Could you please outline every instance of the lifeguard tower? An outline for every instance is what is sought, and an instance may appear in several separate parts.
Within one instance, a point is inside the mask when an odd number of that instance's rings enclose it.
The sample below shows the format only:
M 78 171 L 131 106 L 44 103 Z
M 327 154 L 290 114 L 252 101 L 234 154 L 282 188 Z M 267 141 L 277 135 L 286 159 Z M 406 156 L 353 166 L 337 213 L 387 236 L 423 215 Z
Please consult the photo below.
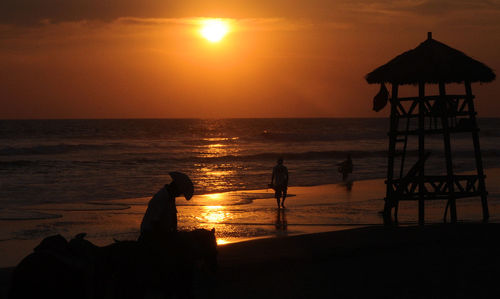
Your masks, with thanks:
M 457 221 L 456 199 L 474 197 L 481 198 L 483 221 L 487 221 L 489 217 L 487 198 L 479 138 L 479 131 L 471 86 L 472 82 L 492 82 L 495 78 L 494 72 L 484 64 L 467 56 L 461 52 L 433 39 L 429 31 L 427 39 L 414 49 L 405 52 L 365 76 L 369 84 L 381 84 L 381 92 L 390 102 L 390 118 L 388 160 L 384 213 L 384 223 L 388 224 L 392 222 L 392 211 L 394 207 L 394 218 L 397 223 L 398 201 L 418 201 L 418 223 L 424 224 L 424 208 L 426 200 L 447 200 L 444 216 L 445 222 L 448 208 L 452 224 Z M 476 171 L 470 175 L 459 175 L 454 173 L 452 146 L 453 135 L 459 133 L 467 133 L 471 135 Z M 430 136 L 435 141 L 437 136 L 442 137 L 444 150 L 444 161 L 441 173 L 433 175 L 426 174 L 426 163 L 433 153 L 425 148 Z M 418 96 L 410 97 L 398 97 L 398 88 L 401 84 L 418 86 Z M 452 83 L 463 84 L 465 94 L 447 94 L 446 85 Z M 416 152 L 418 156 L 408 169 L 408 152 Z M 432 84 L 439 94 L 426 95 L 426 87 Z M 391 83 L 392 93 L 388 96 L 384 83 Z M 409 148 L 409 140 L 413 137 L 416 148 Z

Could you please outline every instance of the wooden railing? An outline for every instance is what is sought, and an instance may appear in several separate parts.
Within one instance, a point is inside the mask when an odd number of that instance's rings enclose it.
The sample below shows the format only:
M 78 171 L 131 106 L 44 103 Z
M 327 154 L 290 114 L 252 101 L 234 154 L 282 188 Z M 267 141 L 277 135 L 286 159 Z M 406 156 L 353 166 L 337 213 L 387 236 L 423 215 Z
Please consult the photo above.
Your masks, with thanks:
M 420 177 L 416 176 L 408 178 L 391 180 L 392 182 L 386 182 L 386 184 L 390 184 L 390 196 L 396 200 L 418 200 L 421 192 L 423 192 L 426 200 L 441 199 L 448 199 L 450 195 L 450 190 L 447 176 L 424 176 L 424 190 L 419 190 Z M 479 175 L 454 175 L 453 180 L 454 190 L 453 194 L 454 198 L 460 198 L 478 196 L 487 191 L 481 190 L 479 186 Z
M 444 113 L 448 116 L 464 116 L 469 115 L 468 106 L 468 101 L 473 100 L 474 96 L 470 97 L 470 98 L 465 95 L 452 95 L 440 96 L 427 96 L 423 98 L 424 106 L 424 115 L 430 117 L 440 117 Z M 392 100 L 392 104 L 396 106 L 396 112 L 399 117 L 419 117 L 419 112 L 418 105 L 421 99 L 417 97 L 407 97 L 405 98 L 399 98 L 396 100 Z

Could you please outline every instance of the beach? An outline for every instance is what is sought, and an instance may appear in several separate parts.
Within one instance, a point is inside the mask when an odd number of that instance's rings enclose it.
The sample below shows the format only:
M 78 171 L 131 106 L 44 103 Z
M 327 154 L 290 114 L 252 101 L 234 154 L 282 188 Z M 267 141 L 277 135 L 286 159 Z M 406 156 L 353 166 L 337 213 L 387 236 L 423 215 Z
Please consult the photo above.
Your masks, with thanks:
M 323 297 L 352 298 L 380 297 L 389 298 L 496 298 L 500 293 L 500 287 L 497 282 L 500 272 L 499 246 L 496 240 L 500 231 L 500 224 L 441 224 L 422 227 L 408 227 L 390 228 L 380 226 L 286 237 L 261 239 L 219 246 L 219 265 L 216 275 L 216 282 L 211 294 L 203 294 L 203 298 L 210 295 L 214 298 L 319 298 Z M 12 268 L 0 269 L 0 284 L 2 299 L 6 294 Z
M 500 230 L 500 224 L 460 224 L 458 225 L 431 225 L 423 227 L 403 227 L 397 228 L 373 227 L 297 236 L 279 239 L 268 239 L 232 244 L 220 247 L 217 298 L 375 298 L 496 298 L 500 293 L 500 288 L 497 282 L 500 273 L 498 253 L 499 246 L 496 238 Z
M 429 225 L 422 228 L 416 227 L 417 214 L 415 202 L 403 202 L 400 208 L 401 228 L 384 228 L 379 212 L 382 208 L 385 186 L 382 180 L 354 181 L 349 188 L 344 183 L 307 187 L 290 187 L 285 210 L 278 210 L 270 189 L 202 195 L 193 198 L 191 205 L 178 206 L 180 229 L 215 228 L 219 246 L 218 297 L 229 297 L 236 292 L 238 297 L 254 298 L 258 296 L 297 297 L 318 296 L 324 292 L 350 298 L 349 292 L 369 292 L 366 287 L 376 292 L 393 291 L 395 297 L 411 297 L 420 290 L 411 277 L 421 272 L 421 278 L 432 285 L 432 292 L 441 291 L 440 281 L 451 272 L 464 267 L 458 279 L 465 279 L 474 273 L 497 275 L 492 263 L 497 261 L 494 242 L 500 228 L 497 224 L 481 225 L 481 207 L 479 199 L 474 198 L 457 201 L 460 225 L 441 225 L 445 202 L 435 201 L 426 203 L 426 220 Z M 125 200 L 62 205 L 31 206 L 24 208 L 31 218 L 34 212 L 59 215 L 53 218 L 18 220 L 2 220 L 2 234 L 6 235 L 15 231 L 24 233 L 26 237 L 1 241 L 2 270 L 0 276 L 2 289 L 5 291 L 12 268 L 38 244 L 43 237 L 59 233 L 68 239 L 81 232 L 87 232 L 89 240 L 98 245 L 109 245 L 114 239 L 129 240 L 137 238 L 139 225 L 149 197 Z M 500 169 L 488 169 L 486 173 L 489 194 L 490 222 L 499 222 L 500 189 L 497 183 L 500 179 Z M 252 204 L 225 205 L 219 203 L 252 199 Z M 388 276 L 387 280 L 395 280 L 396 289 L 391 288 L 386 280 L 381 278 L 381 273 Z M 461 281 L 460 286 L 468 290 L 467 284 Z M 398 270 L 386 272 L 391 267 Z M 212 205 L 202 204 L 208 200 Z M 462 266 L 449 263 L 460 262 Z

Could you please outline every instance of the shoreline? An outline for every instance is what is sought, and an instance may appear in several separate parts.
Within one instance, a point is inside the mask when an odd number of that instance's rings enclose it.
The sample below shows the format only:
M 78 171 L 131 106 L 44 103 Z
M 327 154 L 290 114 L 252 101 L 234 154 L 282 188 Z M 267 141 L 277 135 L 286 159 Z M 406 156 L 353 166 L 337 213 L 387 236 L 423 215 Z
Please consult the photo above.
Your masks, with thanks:
M 149 200 L 154 194 L 158 190 L 154 190 L 150 195 L 122 198 L 113 198 L 93 200 L 79 201 L 71 201 L 67 202 L 59 201 L 50 201 L 39 203 L 25 203 L 15 207 L 27 207 L 36 205 L 67 204 L 81 204 L 85 203 L 96 204 L 96 205 L 101 204 L 105 205 L 108 202 L 126 201 L 141 200 L 139 199 Z M 233 190 L 227 190 L 220 192 L 216 191 L 212 191 L 196 194 L 196 192 L 194 196 L 204 196 L 216 194 L 230 193 L 241 192 L 252 192 L 265 190 L 267 189 L 235 189 Z M 289 188 L 300 188 L 319 187 L 332 185 L 341 186 L 345 185 L 345 182 L 341 181 L 336 182 L 311 185 L 290 185 Z M 381 180 L 385 180 L 385 176 L 381 176 L 379 177 L 375 177 L 363 178 L 359 179 L 355 177 L 350 179 L 350 181 L 355 182 L 361 183 L 366 181 Z M 500 167 L 483 167 L 485 172 L 491 171 L 500 172 Z M 473 173 L 475 170 L 469 170 L 465 171 L 462 171 L 456 174 L 464 174 Z M 11 205 L 7 205 L 0 208 L 0 210 L 5 209 L 11 209 Z M 4 220 L 0 218 L 0 221 Z M 19 221 L 23 221 L 20 218 Z

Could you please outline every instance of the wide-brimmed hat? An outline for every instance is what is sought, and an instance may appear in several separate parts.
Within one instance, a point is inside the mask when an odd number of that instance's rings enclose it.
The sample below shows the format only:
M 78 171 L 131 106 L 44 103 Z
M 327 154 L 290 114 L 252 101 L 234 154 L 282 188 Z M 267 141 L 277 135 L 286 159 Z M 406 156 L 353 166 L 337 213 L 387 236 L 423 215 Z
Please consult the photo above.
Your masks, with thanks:
M 193 195 L 194 191 L 194 186 L 192 182 L 189 177 L 185 174 L 178 172 L 170 172 L 169 174 L 174 182 L 178 189 L 179 193 L 183 194 L 186 199 L 186 200 L 190 200 Z

